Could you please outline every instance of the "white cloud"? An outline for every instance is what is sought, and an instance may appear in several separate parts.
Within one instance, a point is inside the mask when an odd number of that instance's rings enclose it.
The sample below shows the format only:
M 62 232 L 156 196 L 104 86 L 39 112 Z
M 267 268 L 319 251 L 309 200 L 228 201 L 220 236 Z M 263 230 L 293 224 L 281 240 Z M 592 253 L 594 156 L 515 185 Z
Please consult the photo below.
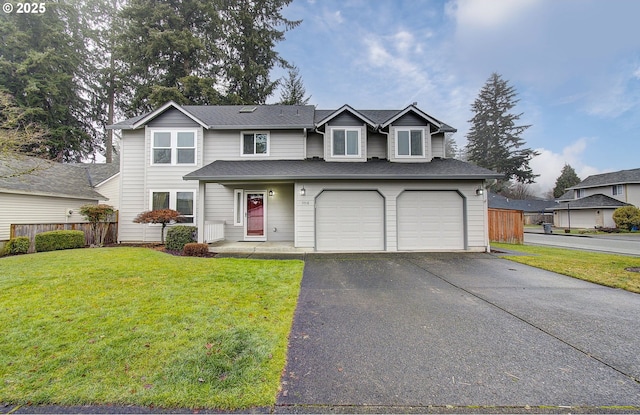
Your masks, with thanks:
M 543 148 L 536 149 L 540 154 L 530 161 L 530 166 L 535 174 L 541 175 L 536 180 L 536 185 L 537 191 L 541 194 L 550 190 L 555 186 L 555 182 L 565 164 L 569 164 L 576 172 L 582 180 L 591 175 L 603 172 L 596 168 L 585 164 L 582 160 L 583 155 L 589 143 L 595 140 L 592 138 L 583 137 L 563 148 L 562 153 L 559 154 L 547 149 Z
M 450 2 L 447 4 L 447 12 L 457 20 L 459 25 L 463 25 L 467 27 L 474 26 L 491 29 L 501 25 L 510 23 L 515 19 L 525 14 L 534 6 L 541 3 L 539 0 L 493 0 L 489 1 L 483 0 L 459 0 Z

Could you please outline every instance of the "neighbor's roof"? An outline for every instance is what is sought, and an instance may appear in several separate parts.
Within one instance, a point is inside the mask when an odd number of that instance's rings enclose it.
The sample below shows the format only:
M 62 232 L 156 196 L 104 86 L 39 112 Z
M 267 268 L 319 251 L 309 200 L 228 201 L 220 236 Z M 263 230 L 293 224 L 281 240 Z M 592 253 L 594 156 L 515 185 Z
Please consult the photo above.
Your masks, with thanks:
M 38 195 L 91 200 L 107 200 L 104 196 L 94 190 L 91 184 L 89 171 L 85 165 L 62 164 L 32 157 L 20 156 L 16 157 L 2 157 L 0 164 L 0 192 Z
M 588 196 L 575 200 L 564 201 L 549 209 L 550 210 L 584 209 L 607 208 L 616 208 L 631 205 L 628 203 L 622 202 L 606 195 L 600 194 L 596 194 Z
M 219 160 L 212 163 L 184 176 L 185 180 L 223 181 L 254 180 L 294 180 L 315 179 L 332 180 L 355 179 L 362 180 L 366 179 L 407 180 L 452 180 L 500 178 L 504 175 L 465 162 L 453 159 L 435 159 L 428 163 L 395 163 L 384 160 L 372 160 L 365 162 L 329 162 L 309 159 L 305 160 L 261 160 L 229 161 Z
M 575 189 L 596 187 L 619 184 L 640 183 L 640 168 L 635 169 L 626 170 L 589 176 L 577 185 L 569 188 L 570 189 Z
M 519 210 L 530 213 L 543 212 L 548 208 L 555 206 L 557 203 L 553 200 L 543 200 L 533 199 L 521 200 L 508 198 L 504 196 L 493 193 L 489 193 L 488 200 L 488 207 L 496 209 L 506 209 Z
M 360 118 L 374 128 L 381 127 L 409 112 L 413 112 L 426 119 L 438 127 L 440 132 L 455 132 L 456 129 L 432 117 L 413 105 L 401 110 L 360 110 L 354 109 L 347 105 L 335 110 L 317 110 L 311 105 L 242 105 L 198 106 L 187 105 L 181 106 L 173 102 L 169 102 L 155 110 L 108 126 L 109 129 L 135 129 L 140 128 L 165 112 L 172 109 L 180 112 L 203 127 L 209 129 L 267 128 L 280 129 L 291 129 L 314 128 L 319 125 L 346 111 Z

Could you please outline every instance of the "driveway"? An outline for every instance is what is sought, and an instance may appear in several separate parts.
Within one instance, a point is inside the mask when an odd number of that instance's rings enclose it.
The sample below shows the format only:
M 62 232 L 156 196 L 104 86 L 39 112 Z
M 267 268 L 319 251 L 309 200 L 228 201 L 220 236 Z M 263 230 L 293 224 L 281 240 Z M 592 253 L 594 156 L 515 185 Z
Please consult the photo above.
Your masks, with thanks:
M 600 286 L 500 259 L 488 254 L 429 254 L 329 255 L 307 255 L 302 287 L 291 336 L 287 367 L 283 377 L 283 389 L 278 398 L 277 412 L 302 410 L 308 404 L 317 409 L 325 405 L 356 405 L 381 406 L 400 411 L 404 408 L 451 405 L 455 407 L 482 406 L 518 408 L 549 406 L 567 406 L 598 409 L 609 406 L 640 406 L 640 295 Z

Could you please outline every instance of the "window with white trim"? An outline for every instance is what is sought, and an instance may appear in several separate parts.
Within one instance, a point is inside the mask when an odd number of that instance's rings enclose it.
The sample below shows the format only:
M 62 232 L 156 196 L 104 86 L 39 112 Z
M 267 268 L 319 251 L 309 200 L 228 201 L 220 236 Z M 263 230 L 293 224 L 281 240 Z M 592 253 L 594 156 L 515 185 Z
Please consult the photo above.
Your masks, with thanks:
M 185 130 L 153 130 L 151 133 L 151 165 L 196 165 L 196 130 L 189 131 Z
M 241 154 L 244 156 L 265 156 L 269 155 L 269 132 L 241 132 Z
M 234 189 L 234 226 L 243 226 L 243 189 Z
M 174 190 L 170 191 L 151 191 L 150 210 L 168 209 L 172 209 L 180 212 L 182 218 L 179 222 L 186 223 L 195 223 L 195 191 L 187 191 Z
M 396 157 L 425 157 L 424 148 L 424 129 L 400 128 L 396 128 L 395 133 Z
M 612 194 L 615 195 L 623 195 L 624 193 L 624 186 L 622 185 L 613 185 L 612 188 Z
M 580 198 L 584 197 L 585 191 L 585 189 L 576 189 L 576 198 Z
M 360 156 L 360 129 L 336 128 L 331 128 L 332 146 L 332 156 L 356 157 Z

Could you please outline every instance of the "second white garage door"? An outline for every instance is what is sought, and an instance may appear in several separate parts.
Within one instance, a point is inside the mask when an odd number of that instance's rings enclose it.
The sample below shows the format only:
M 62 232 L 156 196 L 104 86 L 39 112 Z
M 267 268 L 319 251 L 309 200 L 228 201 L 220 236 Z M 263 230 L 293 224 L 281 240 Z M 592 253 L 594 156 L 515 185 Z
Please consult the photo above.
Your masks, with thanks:
M 397 214 L 398 250 L 435 250 L 464 249 L 464 217 L 463 200 L 459 193 L 452 191 L 405 191 L 397 198 Z
M 322 192 L 316 200 L 316 250 L 321 251 L 384 251 L 384 198 L 376 191 L 339 191 L 331 190 Z

